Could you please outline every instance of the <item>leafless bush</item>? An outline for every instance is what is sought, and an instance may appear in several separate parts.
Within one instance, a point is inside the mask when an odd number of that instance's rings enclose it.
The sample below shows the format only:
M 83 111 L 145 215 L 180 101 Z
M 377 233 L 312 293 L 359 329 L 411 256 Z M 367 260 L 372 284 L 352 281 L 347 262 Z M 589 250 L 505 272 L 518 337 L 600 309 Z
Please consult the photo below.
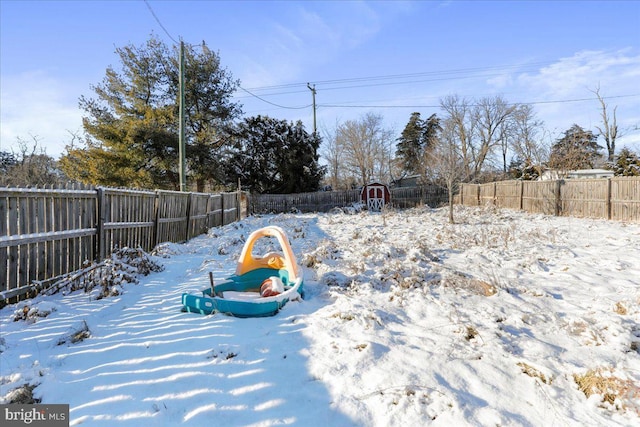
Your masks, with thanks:
M 78 290 L 90 291 L 99 286 L 101 290 L 98 299 L 110 296 L 120 295 L 123 284 L 130 283 L 138 283 L 137 275 L 147 275 L 151 272 L 162 271 L 164 267 L 151 259 L 149 255 L 139 248 L 122 248 L 115 251 L 110 258 L 100 263 L 89 263 L 81 270 L 70 274 L 55 283 L 47 291 L 48 295 L 60 292 L 70 292 Z
M 640 386 L 629 379 L 623 379 L 614 375 L 611 369 L 598 368 L 590 370 L 583 374 L 574 374 L 573 378 L 578 387 L 585 395 L 588 398 L 594 395 L 601 395 L 603 405 L 615 410 L 631 410 L 640 415 Z

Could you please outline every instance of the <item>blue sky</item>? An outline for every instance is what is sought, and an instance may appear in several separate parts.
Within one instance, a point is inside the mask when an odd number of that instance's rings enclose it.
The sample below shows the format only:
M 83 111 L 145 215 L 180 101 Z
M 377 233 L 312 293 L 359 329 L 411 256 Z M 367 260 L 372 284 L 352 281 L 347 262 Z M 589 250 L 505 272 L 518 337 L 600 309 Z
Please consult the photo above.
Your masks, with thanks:
M 142 45 L 152 33 L 170 45 L 178 39 L 197 45 L 204 40 L 211 49 L 219 52 L 222 63 L 243 87 L 278 107 L 240 91 L 236 94 L 247 116 L 260 114 L 288 120 L 302 120 L 310 131 L 313 126 L 311 95 L 306 83 L 316 84 L 318 129 L 332 131 L 336 124 L 372 112 L 383 115 L 385 126 L 400 133 L 414 110 L 426 117 L 439 111 L 439 99 L 454 94 L 471 99 L 500 95 L 510 102 L 533 102 L 539 119 L 544 120 L 551 141 L 575 123 L 593 131 L 600 122 L 600 107 L 592 92 L 597 86 L 611 107 L 617 107 L 617 120 L 625 135 L 617 143 L 640 151 L 640 30 L 640 1 L 320 1 L 63 1 L 0 1 L 0 151 L 15 149 L 17 137 L 28 140 L 35 135 L 50 155 L 57 157 L 71 140 L 71 133 L 80 133 L 82 112 L 78 107 L 79 96 L 93 96 L 90 86 L 101 82 L 107 67 L 120 65 L 114 49 L 129 44 Z

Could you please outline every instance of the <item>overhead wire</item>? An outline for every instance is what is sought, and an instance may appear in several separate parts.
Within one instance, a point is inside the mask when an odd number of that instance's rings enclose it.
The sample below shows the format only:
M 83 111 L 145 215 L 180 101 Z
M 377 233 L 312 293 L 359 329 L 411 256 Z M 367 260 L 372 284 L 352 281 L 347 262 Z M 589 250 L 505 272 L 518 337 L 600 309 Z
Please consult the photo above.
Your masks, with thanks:
M 375 81 L 395 79 L 402 79 L 419 77 L 424 76 L 432 76 L 458 74 L 473 72 L 499 70 L 519 69 L 531 67 L 538 67 L 553 63 L 553 61 L 545 61 L 543 62 L 528 63 L 519 65 L 508 65 L 481 67 L 466 68 L 409 73 L 399 74 L 392 74 L 376 76 L 359 77 L 334 79 L 314 81 L 314 84 L 321 85 L 339 84 L 366 81 Z M 306 86 L 306 82 L 295 83 L 255 87 L 248 88 L 253 91 L 278 89 L 302 86 Z M 329 89 L 325 87 L 324 90 Z
M 145 3 L 150 12 L 155 19 L 156 21 L 165 33 L 174 43 L 178 44 L 178 43 L 167 30 L 158 17 L 155 13 L 148 1 L 149 0 L 144 0 Z
M 290 107 L 277 104 L 264 99 L 259 96 L 254 94 L 248 90 L 240 86 L 238 86 L 240 89 L 246 92 L 252 96 L 266 103 L 280 108 L 287 109 L 303 109 L 308 108 L 312 106 L 312 104 L 304 105 L 306 106 L 294 107 Z
M 371 104 L 367 105 L 363 104 L 359 105 L 344 105 L 348 103 L 346 102 L 342 104 L 339 103 L 335 104 L 318 104 L 318 107 L 331 108 L 440 108 L 440 105 L 426 105 L 422 104 L 408 105 L 379 105 Z M 535 101 L 523 102 L 505 103 L 505 105 L 513 106 L 514 105 L 528 105 L 551 104 L 555 104 L 575 102 L 580 102 L 596 100 L 599 98 L 580 98 L 576 99 L 553 100 L 547 101 Z M 613 99 L 635 97 L 640 96 L 640 94 L 631 94 L 627 95 L 620 95 L 604 97 L 603 99 Z M 479 106 L 476 104 L 469 104 L 470 107 Z
M 322 92 L 358 88 L 420 83 L 436 81 L 495 77 L 501 75 L 500 73 L 464 75 L 454 75 L 470 72 L 497 70 L 519 69 L 528 68 L 533 66 L 537 67 L 553 62 L 538 62 L 511 66 L 498 66 L 467 68 L 439 71 L 398 74 L 393 74 L 378 76 L 323 80 L 314 82 Z M 276 104 L 264 99 L 265 97 L 299 93 L 305 93 L 306 83 L 293 83 L 287 84 L 257 87 L 251 88 L 251 91 L 283 89 L 301 87 L 299 91 L 290 91 L 262 94 L 261 97 L 246 89 L 241 89 L 262 101 L 281 108 L 294 109 L 308 108 L 310 106 L 298 107 L 287 107 Z M 317 108 L 439 108 L 440 105 L 411 104 L 393 105 L 365 104 L 360 103 L 354 104 L 358 101 L 348 101 L 340 103 L 323 103 L 317 104 Z M 576 99 L 567 99 L 543 101 L 533 101 L 514 103 L 507 103 L 507 105 L 525 104 L 529 105 L 552 104 L 591 101 L 597 98 L 580 98 Z M 394 79 L 405 79 L 420 76 L 437 76 L 444 75 L 443 77 L 426 79 L 394 81 L 384 81 Z M 330 87 L 331 84 L 341 84 L 363 82 L 371 81 L 372 83 Z M 638 94 L 610 96 L 606 99 L 611 99 L 640 96 Z M 245 97 L 237 97 L 241 99 Z

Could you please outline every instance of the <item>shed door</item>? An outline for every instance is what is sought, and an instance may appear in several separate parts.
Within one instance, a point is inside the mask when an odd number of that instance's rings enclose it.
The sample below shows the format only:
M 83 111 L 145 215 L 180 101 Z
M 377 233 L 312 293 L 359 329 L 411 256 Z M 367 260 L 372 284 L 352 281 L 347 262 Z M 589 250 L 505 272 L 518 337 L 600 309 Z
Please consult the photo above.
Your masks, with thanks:
M 367 202 L 368 210 L 373 211 L 381 211 L 385 204 L 384 187 L 380 186 L 371 186 L 367 188 Z

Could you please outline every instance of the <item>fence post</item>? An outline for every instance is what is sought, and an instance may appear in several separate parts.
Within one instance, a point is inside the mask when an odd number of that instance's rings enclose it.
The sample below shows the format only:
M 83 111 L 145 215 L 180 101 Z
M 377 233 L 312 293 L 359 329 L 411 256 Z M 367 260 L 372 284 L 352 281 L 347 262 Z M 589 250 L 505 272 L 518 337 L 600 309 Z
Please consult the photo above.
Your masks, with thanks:
M 525 208 L 523 206 L 524 188 L 524 181 L 519 181 L 520 189 L 520 193 L 519 198 L 520 196 L 519 204 L 519 208 L 521 211 Z
M 241 191 L 239 187 L 238 190 L 236 193 L 236 221 L 240 221 L 241 219 Z
M 154 238 L 155 242 L 154 243 L 154 248 L 160 241 L 159 235 L 160 233 L 159 218 L 160 204 L 159 199 L 160 201 L 160 190 L 156 190 L 154 200 Z
M 493 185 L 493 197 L 492 202 L 493 200 L 493 206 L 498 206 L 497 195 L 497 182 L 494 182 Z
M 611 201 L 612 191 L 612 178 L 607 178 L 607 187 L 606 196 L 607 202 L 606 200 L 607 206 L 607 219 L 611 221 L 612 215 L 612 205 Z
M 211 226 L 211 216 L 210 214 L 211 210 L 211 203 L 212 198 L 211 197 L 211 193 L 208 193 L 207 201 L 205 210 L 206 216 L 206 226 L 207 230 L 212 227 Z
M 225 223 L 225 216 L 226 218 L 225 211 L 225 202 L 224 191 L 223 193 L 221 190 L 220 195 L 221 203 L 220 201 L 221 207 L 221 226 L 227 225 Z
M 555 216 L 560 216 L 561 214 L 561 187 L 563 180 L 558 179 L 560 180 L 556 180 L 555 195 Z
M 186 241 L 190 240 L 191 236 L 190 229 L 191 229 L 190 225 L 191 217 L 191 201 L 193 193 L 189 191 L 188 195 L 186 203 L 187 203 L 186 212 L 185 236 L 185 241 Z
M 104 187 L 96 187 L 97 207 L 97 222 L 96 226 L 97 230 L 97 240 L 96 244 L 97 246 L 96 250 L 97 254 L 97 261 L 100 262 L 105 259 L 106 255 L 106 233 L 104 225 L 106 218 L 106 198 L 105 194 Z

